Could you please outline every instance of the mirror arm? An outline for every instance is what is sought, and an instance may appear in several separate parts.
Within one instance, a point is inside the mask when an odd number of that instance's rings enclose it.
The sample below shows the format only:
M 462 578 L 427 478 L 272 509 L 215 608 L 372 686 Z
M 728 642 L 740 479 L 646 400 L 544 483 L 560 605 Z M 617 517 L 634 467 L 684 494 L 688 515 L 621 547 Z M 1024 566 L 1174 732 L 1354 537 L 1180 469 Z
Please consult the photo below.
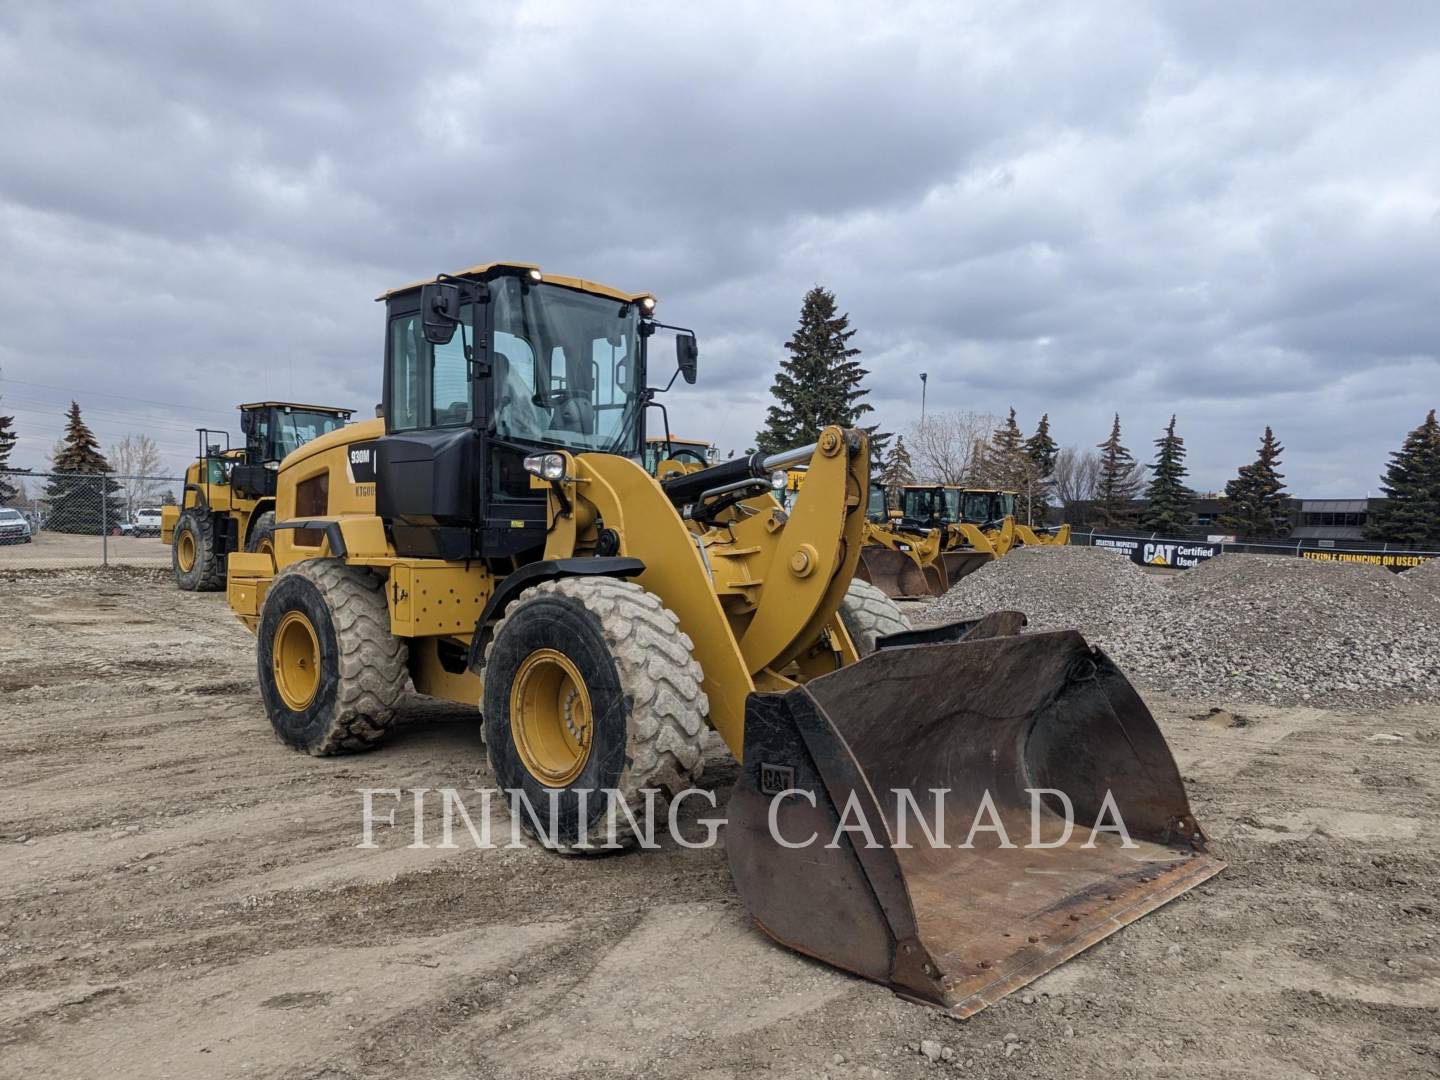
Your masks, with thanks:
M 670 427 L 667 410 L 663 402 L 656 399 L 657 390 L 653 388 L 645 388 L 645 408 L 653 407 L 659 409 L 662 415 L 662 420 L 665 426 L 665 435 L 667 459 L 670 455 Z

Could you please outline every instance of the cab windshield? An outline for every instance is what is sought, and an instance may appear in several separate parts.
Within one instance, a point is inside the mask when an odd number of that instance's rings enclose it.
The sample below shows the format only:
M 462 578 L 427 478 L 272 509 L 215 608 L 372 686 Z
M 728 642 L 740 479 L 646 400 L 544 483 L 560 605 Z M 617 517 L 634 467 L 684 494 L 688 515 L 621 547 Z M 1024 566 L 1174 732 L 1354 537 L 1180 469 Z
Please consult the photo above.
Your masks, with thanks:
M 951 523 L 959 519 L 959 494 L 956 490 L 941 488 L 907 489 L 904 494 L 903 511 L 904 517 L 931 524 Z
M 643 381 L 636 305 L 547 283 L 533 284 L 512 276 L 492 282 L 493 338 L 494 433 L 499 437 L 582 451 L 597 451 L 638 458 L 642 451 L 640 437 Z

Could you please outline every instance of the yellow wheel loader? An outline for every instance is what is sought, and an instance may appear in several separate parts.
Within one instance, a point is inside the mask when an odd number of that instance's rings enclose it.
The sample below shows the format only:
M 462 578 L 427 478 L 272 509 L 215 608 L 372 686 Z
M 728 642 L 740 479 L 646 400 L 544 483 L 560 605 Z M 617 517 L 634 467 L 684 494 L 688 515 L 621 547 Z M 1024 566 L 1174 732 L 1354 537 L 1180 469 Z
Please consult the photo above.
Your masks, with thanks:
M 864 432 L 826 428 L 813 445 L 719 463 L 657 480 L 640 465 L 653 368 L 659 369 L 654 298 L 511 263 L 491 263 L 387 292 L 383 416 L 327 434 L 291 453 L 279 467 L 274 550 L 231 556 L 227 600 L 255 636 L 263 706 L 280 740 L 314 755 L 368 748 L 383 740 L 408 679 L 420 693 L 478 707 L 494 784 L 526 796 L 522 825 L 556 851 L 580 854 L 632 840 L 647 789 L 662 807 L 699 778 L 706 727 L 716 729 L 741 765 L 724 834 L 737 891 L 760 928 L 782 944 L 964 1017 L 1220 870 L 1191 814 L 1178 770 L 1148 710 L 1114 665 L 1073 631 L 1030 634 L 1013 611 L 928 630 L 910 630 L 888 598 L 854 577 L 866 525 L 868 450 Z M 932 843 L 892 788 L 949 815 Z M 698 355 L 693 333 L 676 332 L 676 372 L 694 382 Z M 787 509 L 776 498 L 789 467 L 805 465 L 807 480 Z M 1122 818 L 1127 835 L 1098 826 Z
M 187 469 L 182 503 L 161 508 L 161 541 L 172 546 L 172 571 L 177 587 L 187 591 L 213 591 L 224 587 L 228 554 L 238 551 L 268 551 L 272 544 L 277 472 L 283 456 L 312 439 L 342 427 L 352 414 L 350 409 L 269 401 L 239 405 L 244 447 L 231 447 L 229 432 L 199 429 L 199 457 Z
M 1018 522 L 1015 518 L 1015 504 L 1019 492 L 996 489 L 958 488 L 963 520 L 979 524 L 997 551 L 997 556 L 1002 556 L 1015 546 L 1064 546 L 1068 544 L 1071 528 L 1068 523 L 1057 527 L 1036 527 Z
M 1064 525 L 1053 531 L 1018 524 L 1013 516 L 1016 493 L 992 489 L 968 489 L 951 485 L 905 485 L 896 490 L 898 508 L 876 514 L 872 492 L 871 526 L 862 556 L 860 574 L 891 597 L 940 596 L 958 581 L 1016 546 L 1067 545 L 1071 526 Z
M 653 476 L 661 478 L 680 472 L 711 466 L 718 462 L 718 450 L 712 443 L 668 435 L 646 437 L 644 464 L 645 470 Z
M 894 488 L 895 509 L 888 509 L 889 498 L 884 498 L 885 512 L 876 513 L 873 494 L 867 543 L 863 551 L 859 574 L 891 597 L 943 596 L 955 582 L 1007 551 L 1013 535 L 1012 519 L 1005 519 L 998 530 L 987 532 L 983 526 L 962 517 L 961 488 L 939 485 L 905 485 Z

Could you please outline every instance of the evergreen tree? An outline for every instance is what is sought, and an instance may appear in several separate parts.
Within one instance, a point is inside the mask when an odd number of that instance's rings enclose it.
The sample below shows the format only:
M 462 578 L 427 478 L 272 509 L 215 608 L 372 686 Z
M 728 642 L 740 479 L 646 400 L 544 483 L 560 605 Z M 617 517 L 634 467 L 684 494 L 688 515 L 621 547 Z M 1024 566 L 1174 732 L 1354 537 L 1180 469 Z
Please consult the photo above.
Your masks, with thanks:
M 775 402 L 768 408 L 764 429 L 757 434 L 756 445 L 760 452 L 771 454 L 813 443 L 823 428 L 832 424 L 855 428 L 860 418 L 874 409 L 861 400 L 868 392 L 859 385 L 868 373 L 856 359 L 861 350 L 848 344 L 857 331 L 849 327 L 849 314 L 838 314 L 834 294 L 817 285 L 805 295 L 798 327 L 785 346 L 790 355 L 782 362 L 770 389 Z M 890 437 L 873 426 L 865 428 L 869 435 L 872 468 L 881 460 Z
M 1236 478 L 1227 482 L 1218 522 L 1222 528 L 1237 535 L 1258 538 L 1276 538 L 1288 534 L 1290 526 L 1283 477 L 1277 470 L 1283 449 L 1268 425 L 1263 435 L 1256 461 L 1238 469 Z
M 54 474 L 47 485 L 46 495 L 49 505 L 49 528 L 54 531 L 98 535 L 108 526 L 117 525 L 121 519 L 121 507 L 118 499 L 119 485 L 107 477 L 112 471 L 93 434 L 83 420 L 78 403 L 72 401 L 67 413 L 66 434 L 57 447 L 52 464 Z
M 880 482 L 890 490 L 902 485 L 914 483 L 913 463 L 910 452 L 904 443 L 903 435 L 898 435 L 885 457 L 880 474 Z
M 1408 434 L 1400 450 L 1393 452 L 1381 484 L 1387 500 L 1369 517 L 1364 534 L 1369 539 L 1418 547 L 1440 546 L 1440 425 L 1432 408 L 1422 424 Z
M 1024 444 L 1026 454 L 1031 464 L 1032 481 L 1030 493 L 1030 508 L 1035 522 L 1042 524 L 1046 521 L 1050 509 L 1049 498 L 1059 447 L 1051 435 L 1048 414 L 1042 415 L 1035 432 Z
M 14 429 L 14 415 L 0 415 L 0 506 L 10 506 L 17 500 L 20 490 L 5 471 L 9 468 L 9 459 L 19 438 Z
M 959 478 L 959 483 L 966 488 L 980 488 L 987 485 L 990 468 L 987 453 L 987 444 L 982 440 L 977 438 L 973 442 L 970 453 Z
M 1016 493 L 1015 515 L 1019 522 L 1032 521 L 1032 509 L 1028 497 L 1033 490 L 1035 482 L 1033 464 L 1027 450 L 1026 441 L 1016 419 L 1016 411 L 1012 406 L 1006 419 L 994 432 L 985 453 L 983 471 L 987 486 Z
M 1132 504 L 1140 485 L 1138 470 L 1132 454 L 1121 442 L 1121 426 L 1117 412 L 1109 437 L 1096 447 L 1101 451 L 1099 480 L 1096 486 L 1096 516 L 1098 523 L 1106 527 L 1122 527 L 1133 522 L 1134 510 Z
M 1182 482 L 1188 473 L 1183 461 L 1187 453 L 1183 439 L 1175 433 L 1176 418 L 1173 414 L 1164 434 L 1154 442 L 1158 452 L 1154 464 L 1148 466 L 1153 475 L 1144 493 L 1147 504 L 1140 514 L 1139 523 L 1142 528 L 1166 535 L 1180 535 L 1189 528 L 1192 519 L 1191 506 L 1195 494 Z

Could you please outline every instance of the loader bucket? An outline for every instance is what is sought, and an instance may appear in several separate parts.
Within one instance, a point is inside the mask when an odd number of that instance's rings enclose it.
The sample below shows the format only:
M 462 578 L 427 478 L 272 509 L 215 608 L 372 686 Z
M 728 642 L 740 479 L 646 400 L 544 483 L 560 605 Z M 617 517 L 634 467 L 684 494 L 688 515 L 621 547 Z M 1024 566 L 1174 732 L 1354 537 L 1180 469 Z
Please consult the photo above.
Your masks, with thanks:
M 995 556 L 990 551 L 966 550 L 943 552 L 940 557 L 948 583 L 952 586 L 959 580 L 994 560 Z
M 861 549 L 861 557 L 856 576 L 873 584 L 889 597 L 941 596 L 949 589 L 943 567 L 935 563 L 922 567 L 905 553 L 878 546 L 868 546 Z
M 753 693 L 747 703 L 743 769 L 729 808 L 728 850 L 738 894 L 766 934 L 797 950 L 964 1019 L 1223 869 L 1193 819 L 1176 765 L 1148 709 L 1115 665 L 1074 631 L 1016 635 L 1024 616 L 998 613 L 973 623 L 896 635 L 871 656 L 785 693 Z M 1073 828 L 1068 832 L 1056 789 L 1073 805 Z M 1129 837 L 1091 827 L 1118 821 Z M 915 800 L 902 805 L 899 788 Z

